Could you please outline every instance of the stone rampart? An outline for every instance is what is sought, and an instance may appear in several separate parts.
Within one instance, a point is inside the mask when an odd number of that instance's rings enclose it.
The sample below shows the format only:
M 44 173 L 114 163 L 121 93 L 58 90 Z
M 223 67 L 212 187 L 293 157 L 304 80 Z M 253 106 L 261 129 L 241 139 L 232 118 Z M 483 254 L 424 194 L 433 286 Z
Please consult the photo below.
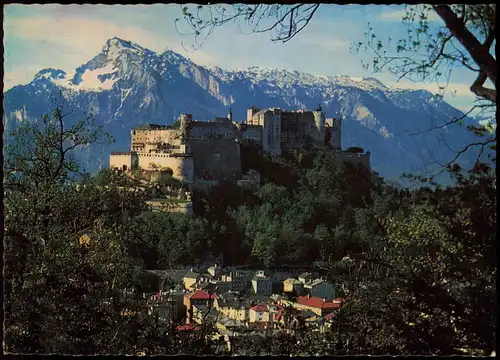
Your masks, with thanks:
M 189 183 L 193 181 L 193 159 L 191 156 L 171 154 L 162 154 L 152 153 L 148 154 L 142 153 L 144 154 L 137 154 L 139 167 L 145 170 L 154 170 L 160 168 L 168 168 L 172 170 L 172 177 Z
M 191 146 L 194 162 L 194 179 L 216 180 L 220 181 L 228 179 L 238 179 L 241 175 L 241 167 L 240 144 L 233 139 L 213 140 L 207 140 L 191 139 Z

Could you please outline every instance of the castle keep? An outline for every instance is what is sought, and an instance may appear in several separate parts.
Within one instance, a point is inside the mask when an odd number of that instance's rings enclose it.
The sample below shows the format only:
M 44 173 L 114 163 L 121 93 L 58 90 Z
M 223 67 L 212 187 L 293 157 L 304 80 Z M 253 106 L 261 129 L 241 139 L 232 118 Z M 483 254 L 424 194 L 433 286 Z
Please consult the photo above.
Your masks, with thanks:
M 252 144 L 259 145 L 266 152 L 279 156 L 282 151 L 305 148 L 328 149 L 336 154 L 336 159 L 358 162 L 370 168 L 369 153 L 363 154 L 347 153 L 341 150 L 341 120 L 333 118 L 327 119 L 321 108 L 311 111 L 300 110 L 296 111 L 285 111 L 278 108 L 260 109 L 253 107 L 248 109 L 246 121 L 239 123 L 233 122 L 231 110 L 228 116 L 210 121 L 193 121 L 191 114 L 181 114 L 180 119 L 180 128 L 175 128 L 171 126 L 151 124 L 131 130 L 131 144 L 129 152 L 115 152 L 110 154 L 110 168 L 124 170 L 140 169 L 153 173 L 169 172 L 173 178 L 177 179 L 192 188 L 204 188 L 212 186 L 223 180 L 242 180 L 240 148 L 241 144 Z

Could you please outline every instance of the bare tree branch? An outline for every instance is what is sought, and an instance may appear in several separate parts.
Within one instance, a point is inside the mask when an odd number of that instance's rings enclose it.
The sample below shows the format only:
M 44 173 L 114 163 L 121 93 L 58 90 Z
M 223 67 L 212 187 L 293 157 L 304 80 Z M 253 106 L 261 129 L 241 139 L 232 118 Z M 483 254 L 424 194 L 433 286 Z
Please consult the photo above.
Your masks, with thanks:
M 489 52 L 489 47 L 486 49 L 462 23 L 448 5 L 434 5 L 433 8 L 446 24 L 450 31 L 457 39 L 468 51 L 473 59 L 484 73 L 486 73 L 493 83 L 496 83 L 496 78 L 497 72 L 496 65 L 496 61 Z
M 227 15 L 226 9 L 230 6 L 217 4 L 205 6 L 197 5 L 196 16 L 189 10 L 189 6 L 182 5 L 182 9 L 186 22 L 191 29 L 192 33 L 183 35 L 195 35 L 195 40 L 199 43 L 197 47 L 193 46 L 194 49 L 201 47 L 208 36 L 213 32 L 215 28 L 230 22 L 236 22 L 241 32 L 240 21 L 241 20 L 251 27 L 253 33 L 274 32 L 275 34 L 271 41 L 278 41 L 287 42 L 308 25 L 321 4 L 295 4 L 291 5 L 285 4 L 260 4 L 250 5 L 238 4 L 230 5 L 235 13 Z M 274 18 L 272 24 L 262 27 L 265 20 Z M 204 16 L 200 10 L 203 8 L 207 10 L 209 16 Z M 176 28 L 179 34 L 183 34 L 177 26 L 177 19 L 176 21 Z M 216 12 L 221 17 L 214 17 L 212 12 Z
M 407 136 L 414 136 L 419 135 L 430 132 L 436 130 L 444 128 L 452 124 L 459 123 L 465 119 L 475 110 L 479 108 L 485 107 L 489 107 L 492 105 L 486 104 L 481 105 L 477 104 L 479 105 L 475 105 L 468 111 L 461 116 L 457 117 L 454 117 L 450 120 L 442 124 L 435 126 L 432 127 L 428 129 L 413 133 L 408 134 Z
M 441 133 L 441 138 L 450 151 L 455 152 L 455 156 L 449 161 L 443 164 L 436 161 L 437 164 L 441 166 L 440 172 L 431 175 L 431 177 L 437 177 L 445 171 L 451 169 L 456 163 L 460 156 L 467 152 L 472 148 L 479 147 L 480 150 L 477 161 L 479 161 L 479 157 L 483 154 L 485 148 L 492 145 L 496 144 L 496 138 L 491 138 L 487 140 L 474 142 L 468 144 L 459 150 L 453 150 L 447 143 Z

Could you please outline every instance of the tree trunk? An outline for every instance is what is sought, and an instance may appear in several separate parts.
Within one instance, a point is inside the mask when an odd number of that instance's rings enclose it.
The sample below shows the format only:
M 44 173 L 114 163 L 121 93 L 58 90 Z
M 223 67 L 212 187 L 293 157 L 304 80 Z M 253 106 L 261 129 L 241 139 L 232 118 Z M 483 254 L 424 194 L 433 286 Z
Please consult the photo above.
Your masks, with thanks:
M 437 5 L 433 7 L 436 12 L 443 20 L 450 31 L 464 47 L 468 51 L 472 58 L 493 83 L 496 84 L 496 61 L 489 52 L 489 46 L 483 46 L 472 33 L 468 30 L 464 24 L 451 9 L 448 5 Z

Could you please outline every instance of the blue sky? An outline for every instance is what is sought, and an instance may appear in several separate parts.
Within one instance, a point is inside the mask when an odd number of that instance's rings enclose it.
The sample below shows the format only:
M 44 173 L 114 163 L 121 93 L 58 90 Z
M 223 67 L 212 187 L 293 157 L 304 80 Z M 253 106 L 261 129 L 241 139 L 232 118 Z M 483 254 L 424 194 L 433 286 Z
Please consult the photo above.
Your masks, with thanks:
M 178 52 L 198 64 L 211 64 L 227 69 L 243 68 L 253 66 L 294 70 L 326 75 L 348 75 L 354 77 L 376 77 L 385 84 L 408 88 L 421 88 L 436 92 L 437 83 L 416 83 L 405 80 L 396 83 L 397 78 L 389 73 L 373 74 L 364 70 L 359 60 L 350 50 L 350 43 L 364 41 L 364 33 L 370 23 L 379 38 L 385 39 L 396 34 L 404 34 L 406 29 L 400 20 L 404 13 L 404 5 L 322 5 L 311 23 L 288 43 L 272 43 L 270 33 L 243 34 L 236 24 L 228 24 L 217 29 L 205 42 L 201 50 L 187 51 L 195 42 L 193 36 L 178 34 L 174 24 L 176 18 L 180 18 L 181 30 L 187 30 L 182 18 L 181 6 L 175 4 L 135 5 L 13 5 L 4 6 L 4 91 L 15 85 L 29 83 L 39 70 L 49 67 L 70 71 L 92 59 L 101 49 L 106 40 L 114 36 L 135 42 L 158 53 L 168 49 Z M 472 105 L 474 97 L 469 90 L 475 75 L 457 67 L 450 80 L 449 89 L 457 92 L 454 96 L 448 91 L 444 99 L 454 106 L 466 110 Z M 435 24 L 439 25 L 440 19 L 435 18 Z

